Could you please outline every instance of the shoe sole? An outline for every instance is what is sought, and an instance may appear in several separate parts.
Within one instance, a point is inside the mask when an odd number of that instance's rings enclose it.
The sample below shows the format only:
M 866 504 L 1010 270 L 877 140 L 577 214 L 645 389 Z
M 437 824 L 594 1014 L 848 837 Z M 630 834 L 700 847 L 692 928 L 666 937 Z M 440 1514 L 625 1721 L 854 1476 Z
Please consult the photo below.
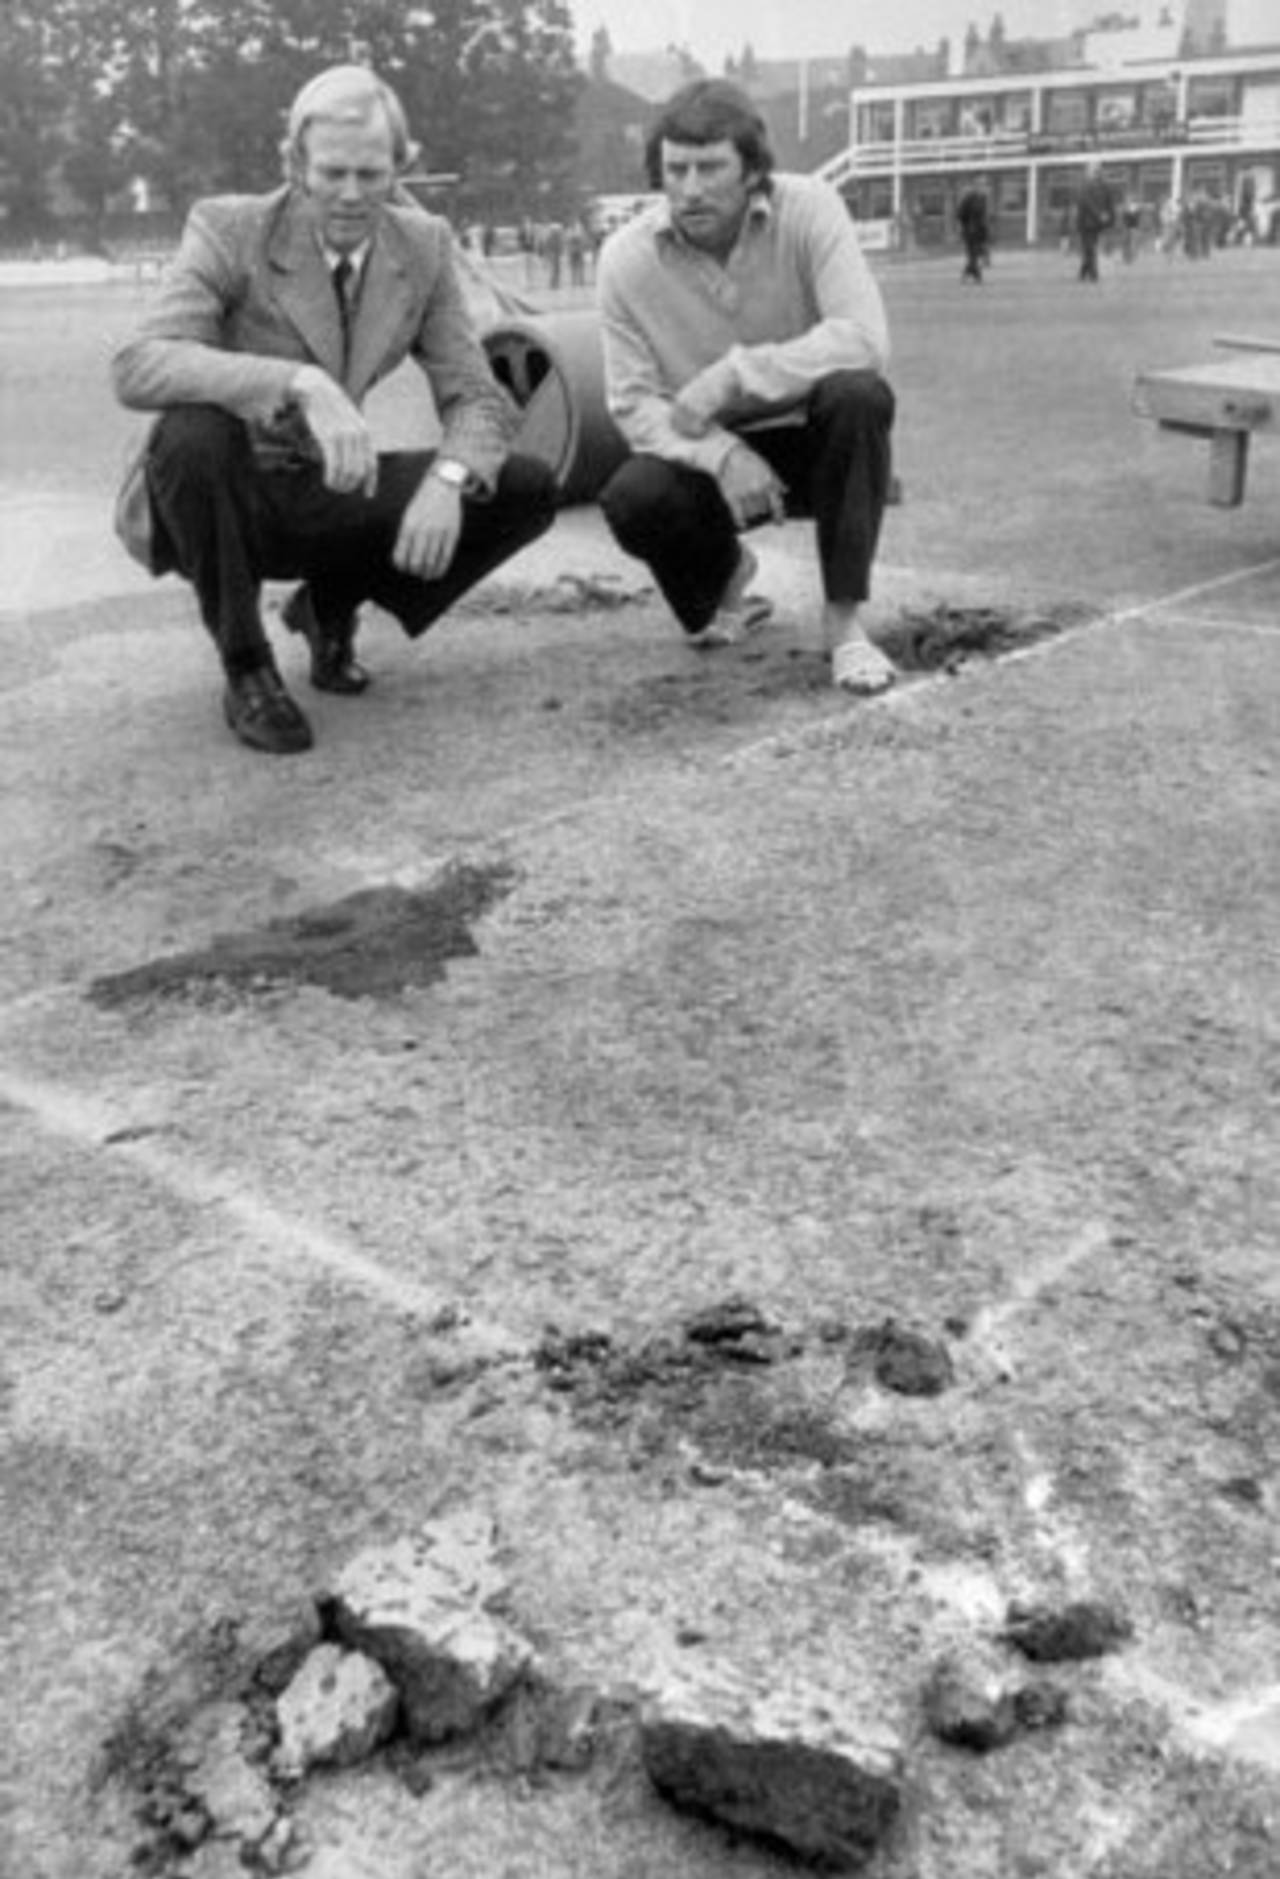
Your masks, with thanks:
M 721 609 L 708 625 L 695 634 L 688 636 L 687 644 L 696 651 L 713 650 L 741 643 L 758 635 L 771 623 L 774 613 L 774 603 L 763 595 L 745 596 L 733 609 Z
M 228 697 L 224 696 L 223 713 L 228 727 L 243 746 L 263 754 L 301 754 L 313 747 L 314 737 L 309 726 L 304 724 L 297 732 L 289 734 L 289 741 L 283 740 L 279 735 L 257 734 L 253 727 L 239 721 Z

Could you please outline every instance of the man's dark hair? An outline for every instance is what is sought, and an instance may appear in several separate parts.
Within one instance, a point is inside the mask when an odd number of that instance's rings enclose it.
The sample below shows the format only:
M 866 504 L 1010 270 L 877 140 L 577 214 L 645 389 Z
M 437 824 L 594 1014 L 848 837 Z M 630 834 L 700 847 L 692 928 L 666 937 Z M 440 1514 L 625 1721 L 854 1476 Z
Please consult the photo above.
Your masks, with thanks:
M 719 79 L 698 79 L 681 88 L 665 105 L 650 130 L 645 145 L 645 167 L 651 188 L 662 188 L 662 142 L 703 146 L 729 140 L 740 155 L 745 171 L 766 187 L 775 162 L 766 125 L 746 94 L 727 81 Z

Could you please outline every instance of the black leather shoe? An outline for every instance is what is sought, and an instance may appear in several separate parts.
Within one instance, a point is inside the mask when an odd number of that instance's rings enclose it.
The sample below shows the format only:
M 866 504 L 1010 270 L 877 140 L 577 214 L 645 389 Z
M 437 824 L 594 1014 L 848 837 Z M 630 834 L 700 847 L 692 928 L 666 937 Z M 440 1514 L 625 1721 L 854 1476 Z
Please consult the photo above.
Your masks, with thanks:
M 370 674 L 352 655 L 357 618 L 353 615 L 339 627 L 323 626 L 317 617 L 309 588 L 305 583 L 296 588 L 282 610 L 282 618 L 287 630 L 306 637 L 311 653 L 310 682 L 314 689 L 340 694 L 354 695 L 364 691 L 371 682 Z
M 287 754 L 305 751 L 313 745 L 313 735 L 307 719 L 285 688 L 277 673 L 270 668 L 261 668 L 228 678 L 224 699 L 224 715 L 229 726 L 242 743 L 253 749 L 274 754 Z

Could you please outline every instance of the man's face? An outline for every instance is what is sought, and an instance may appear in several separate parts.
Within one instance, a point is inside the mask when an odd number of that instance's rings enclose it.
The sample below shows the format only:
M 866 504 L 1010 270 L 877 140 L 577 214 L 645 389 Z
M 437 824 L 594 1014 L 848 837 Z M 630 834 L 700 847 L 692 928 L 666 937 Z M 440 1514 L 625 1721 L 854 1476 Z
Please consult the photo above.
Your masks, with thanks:
M 395 177 L 391 129 L 382 113 L 376 110 L 362 120 L 316 120 L 307 130 L 302 162 L 301 187 L 308 201 L 313 222 L 322 241 L 335 252 L 344 253 L 357 249 L 371 234 L 379 208 L 387 199 Z
M 729 139 L 706 145 L 682 144 L 663 139 L 661 147 L 662 181 L 675 224 L 693 245 L 724 257 L 736 242 L 756 178 L 745 171 L 742 156 Z

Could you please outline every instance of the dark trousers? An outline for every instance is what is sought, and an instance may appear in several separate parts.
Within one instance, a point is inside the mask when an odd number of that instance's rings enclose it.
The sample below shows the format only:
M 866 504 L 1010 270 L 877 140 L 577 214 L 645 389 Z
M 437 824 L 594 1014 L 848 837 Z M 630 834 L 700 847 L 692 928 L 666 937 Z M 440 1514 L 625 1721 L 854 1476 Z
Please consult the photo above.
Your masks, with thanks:
M 1079 280 L 1097 282 L 1099 278 L 1098 265 L 1098 252 L 1102 229 L 1081 227 L 1079 231 L 1082 257 L 1078 276 Z
M 979 235 L 970 235 L 966 233 L 963 237 L 966 261 L 962 279 L 972 279 L 981 283 L 982 277 L 982 268 L 987 252 L 986 237 Z
M 260 611 L 260 584 L 267 579 L 306 579 L 320 623 L 341 624 L 367 599 L 394 615 L 411 637 L 423 633 L 463 593 L 551 526 L 555 508 L 554 478 L 543 462 L 515 455 L 506 461 L 492 499 L 464 501 L 462 535 L 452 563 L 444 577 L 427 581 L 396 569 L 391 558 L 402 517 L 435 453 L 421 450 L 382 454 L 375 494 L 339 494 L 325 488 L 317 464 L 267 468 L 255 459 L 244 423 L 215 406 L 173 407 L 156 424 L 147 465 L 151 501 L 179 572 L 194 586 L 201 614 L 229 676 L 274 664 Z
M 824 595 L 828 600 L 858 602 L 868 597 L 871 570 L 890 482 L 894 397 L 889 385 L 872 370 L 849 370 L 831 374 L 812 390 L 802 423 L 750 429 L 743 440 L 770 464 L 785 486 L 787 515 L 814 518 Z M 648 564 L 665 599 L 687 632 L 698 632 L 714 615 L 737 562 L 739 547 L 734 520 L 712 475 L 647 454 L 636 454 L 623 463 L 601 493 L 601 508 L 620 547 Z

